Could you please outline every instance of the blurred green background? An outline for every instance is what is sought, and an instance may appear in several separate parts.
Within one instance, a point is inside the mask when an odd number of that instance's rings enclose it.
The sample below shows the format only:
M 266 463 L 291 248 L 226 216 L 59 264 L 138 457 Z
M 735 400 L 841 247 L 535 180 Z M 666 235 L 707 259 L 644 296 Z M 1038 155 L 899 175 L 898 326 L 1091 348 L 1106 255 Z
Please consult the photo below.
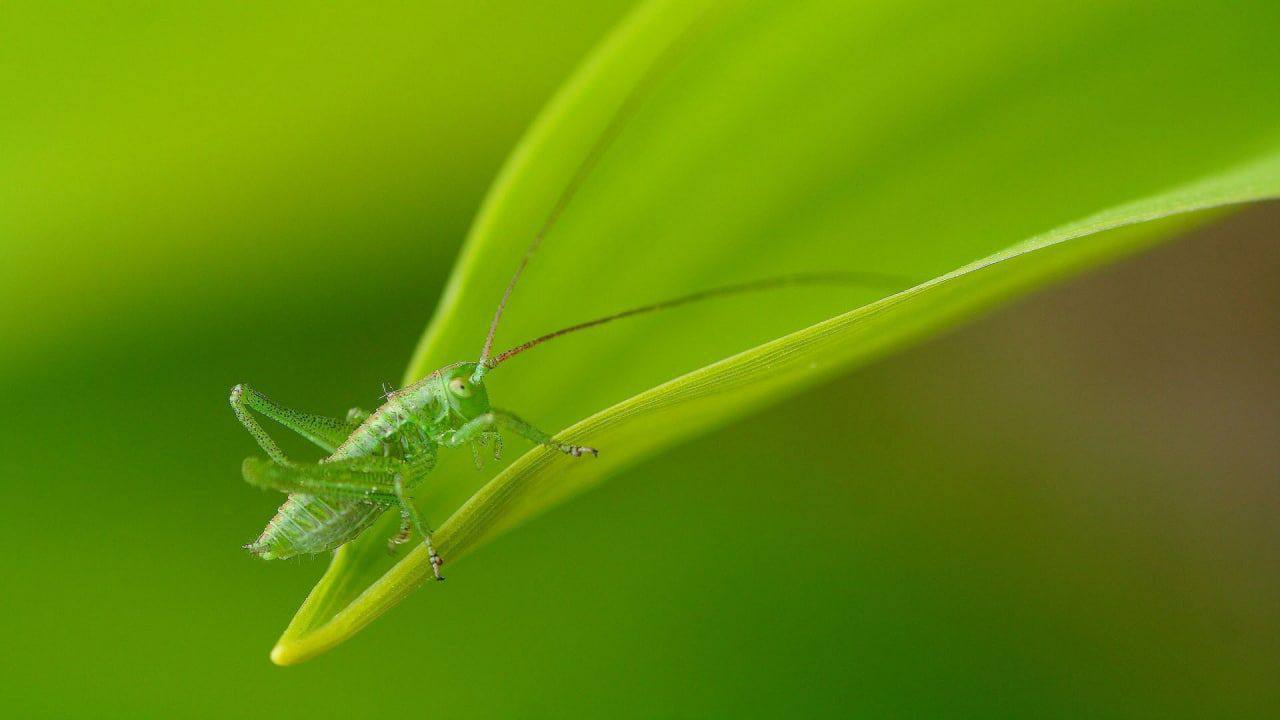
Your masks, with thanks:
M 259 563 L 238 548 L 259 531 L 280 500 L 242 484 L 238 462 L 256 450 L 225 405 L 229 386 L 247 380 L 284 401 L 323 413 L 376 404 L 381 384 L 399 378 L 485 189 L 533 114 L 630 3 L 576 1 L 525 6 L 510 3 L 365 5 L 5 4 L 0 20 L 0 302 L 0 473 L 7 493 L 0 705 L 12 717 L 656 716 L 1274 716 L 1280 709 L 1280 542 L 1275 531 L 1280 430 L 1278 209 L 1254 209 L 1146 256 L 1070 284 L 648 462 L 486 547 L 335 652 L 296 668 L 273 668 L 266 653 L 326 562 Z

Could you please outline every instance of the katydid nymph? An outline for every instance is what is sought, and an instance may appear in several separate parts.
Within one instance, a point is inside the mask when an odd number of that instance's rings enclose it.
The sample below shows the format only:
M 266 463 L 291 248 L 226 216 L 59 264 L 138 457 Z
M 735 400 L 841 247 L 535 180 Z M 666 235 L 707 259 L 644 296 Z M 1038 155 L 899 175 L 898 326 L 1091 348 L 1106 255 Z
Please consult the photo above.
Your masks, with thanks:
M 597 448 L 562 441 L 490 403 L 484 375 L 505 361 L 544 342 L 611 321 L 729 295 L 797 285 L 879 285 L 896 279 L 871 273 L 797 274 L 723 286 L 593 319 L 551 332 L 493 356 L 490 352 L 493 336 L 518 271 L 495 315 L 479 361 L 452 363 L 397 391 L 388 393 L 384 403 L 371 413 L 353 407 L 343 420 L 288 409 L 243 383 L 232 388 L 230 401 L 236 416 L 270 458 L 246 458 L 242 468 L 245 480 L 253 485 L 290 494 L 259 538 L 244 547 L 263 559 L 277 559 L 332 550 L 358 536 L 388 510 L 397 509 L 401 516 L 400 530 L 389 540 L 389 548 L 406 542 L 416 530 L 426 546 L 435 577 L 440 581 L 442 560 L 431 545 L 431 531 L 414 504 L 410 494 L 434 469 L 438 450 L 471 446 L 473 454 L 492 442 L 496 458 L 501 455 L 503 429 L 573 457 L 598 456 Z M 253 416 L 256 411 L 330 452 L 318 463 L 297 463 L 286 456 Z
M 401 389 L 386 394 L 384 403 L 371 413 L 352 408 L 343 419 L 290 410 L 244 384 L 233 387 L 230 400 L 234 413 L 269 458 L 248 458 L 241 467 L 249 484 L 290 494 L 258 539 L 244 547 L 263 559 L 278 559 L 333 550 L 360 535 L 389 509 L 400 513 L 400 530 L 388 541 L 392 550 L 417 532 L 425 545 L 435 577 L 440 581 L 442 560 L 431 544 L 432 530 L 413 502 L 412 493 L 434 469 L 438 451 L 492 444 L 495 456 L 501 454 L 503 430 L 574 457 L 598 456 L 596 448 L 566 442 L 491 404 L 484 375 L 509 359 L 547 341 L 616 320 L 724 296 L 798 285 L 852 285 L 894 289 L 903 287 L 902 278 L 876 273 L 796 274 L 721 286 L 577 323 L 493 355 L 493 341 L 504 310 L 523 271 L 580 186 L 646 93 L 676 47 L 688 39 L 674 43 L 623 101 L 566 184 L 520 260 L 499 301 L 478 360 L 448 365 Z M 300 463 L 288 457 L 255 419 L 256 412 L 305 437 L 329 454 L 317 463 Z

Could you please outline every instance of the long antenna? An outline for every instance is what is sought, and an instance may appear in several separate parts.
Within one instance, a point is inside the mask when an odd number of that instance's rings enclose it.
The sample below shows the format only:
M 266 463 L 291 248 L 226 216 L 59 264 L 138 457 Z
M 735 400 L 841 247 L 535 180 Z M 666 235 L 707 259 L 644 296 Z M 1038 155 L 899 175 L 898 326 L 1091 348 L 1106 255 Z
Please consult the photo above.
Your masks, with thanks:
M 548 215 L 528 246 L 504 291 L 491 322 L 472 381 L 479 381 L 491 365 L 489 360 L 496 331 L 512 292 L 523 272 L 545 237 L 556 223 L 587 177 L 617 137 L 629 119 L 636 113 L 642 101 L 671 66 L 678 53 L 689 41 L 695 30 L 702 26 L 711 13 L 706 12 L 686 29 L 658 57 L 620 104 L 604 130 L 591 147 L 559 196 Z
M 484 361 L 484 365 L 490 369 L 513 357 L 547 341 L 575 332 L 625 318 L 672 308 L 706 300 L 728 296 L 795 286 L 849 286 L 872 287 L 896 290 L 911 286 L 916 282 L 900 276 L 870 272 L 848 272 L 844 273 L 804 273 L 779 276 L 717 287 L 659 302 L 638 307 L 579 323 L 548 333 L 516 346 Z

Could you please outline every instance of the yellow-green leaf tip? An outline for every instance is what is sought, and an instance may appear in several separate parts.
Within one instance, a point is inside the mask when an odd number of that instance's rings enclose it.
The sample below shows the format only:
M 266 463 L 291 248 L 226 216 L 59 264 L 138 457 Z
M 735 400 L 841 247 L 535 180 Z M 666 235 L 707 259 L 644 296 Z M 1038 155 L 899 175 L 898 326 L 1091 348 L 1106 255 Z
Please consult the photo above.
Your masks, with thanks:
M 285 666 L 297 664 L 302 659 L 295 654 L 290 652 L 286 645 L 282 644 L 278 644 L 270 651 L 270 659 L 272 663 L 278 666 Z

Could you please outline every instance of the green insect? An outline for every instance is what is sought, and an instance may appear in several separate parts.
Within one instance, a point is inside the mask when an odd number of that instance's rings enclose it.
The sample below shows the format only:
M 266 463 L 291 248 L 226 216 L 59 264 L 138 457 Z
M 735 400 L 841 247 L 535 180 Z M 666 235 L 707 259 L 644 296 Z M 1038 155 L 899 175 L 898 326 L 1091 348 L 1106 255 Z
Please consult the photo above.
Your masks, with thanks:
M 279 559 L 331 550 L 356 538 L 389 509 L 401 514 L 400 530 L 388 541 L 391 549 L 407 541 L 415 530 L 426 546 L 436 579 L 441 580 L 442 561 L 431 544 L 432 531 L 413 503 L 412 494 L 436 466 L 437 452 L 469 446 L 478 459 L 480 447 L 492 443 L 496 457 L 501 453 L 504 430 L 575 457 L 599 455 L 595 448 L 564 442 L 490 403 L 484 375 L 505 361 L 548 340 L 627 317 L 729 295 L 797 285 L 847 285 L 902 288 L 903 278 L 875 273 L 839 273 L 790 275 L 719 287 L 601 317 L 551 332 L 492 356 L 493 341 L 505 307 L 526 266 L 583 181 L 620 130 L 676 47 L 687 41 L 687 37 L 671 46 L 619 107 L 562 192 L 521 259 L 500 300 L 477 362 L 458 362 L 436 370 L 418 382 L 386 395 L 386 401 L 371 413 L 355 408 L 342 419 L 291 410 L 244 384 L 233 387 L 230 400 L 234 413 L 269 458 L 248 458 L 242 466 L 244 480 L 256 486 L 290 494 L 258 539 L 244 547 L 263 559 Z M 254 412 L 271 419 L 321 447 L 328 455 L 317 463 L 301 463 L 288 458 L 255 418 Z
M 506 360 L 551 339 L 627 317 L 729 295 L 797 285 L 883 285 L 896 278 L 869 273 L 789 275 L 716 288 L 608 315 L 551 332 L 496 355 L 490 355 L 491 342 L 507 298 L 519 275 L 519 270 L 503 296 L 479 361 L 455 363 L 436 370 L 418 382 L 386 395 L 386 401 L 371 413 L 353 407 L 344 420 L 297 411 L 281 405 L 243 383 L 232 388 L 230 402 L 236 416 L 270 458 L 247 458 L 242 468 L 246 482 L 290 495 L 258 539 L 244 547 L 264 559 L 279 559 L 331 550 L 357 537 L 389 509 L 401 513 L 401 529 L 388 541 L 391 549 L 407 541 L 415 530 L 422 536 L 437 580 L 442 562 L 431 544 L 431 529 L 416 509 L 411 494 L 435 466 L 438 451 L 469 445 L 478 458 L 480 447 L 493 443 L 495 457 L 500 456 L 504 430 L 572 456 L 599 456 L 596 448 L 564 442 L 491 403 L 484 381 L 485 374 Z M 297 463 L 286 456 L 253 416 L 255 412 L 271 419 L 323 448 L 329 455 L 317 463 Z
M 408 540 L 413 529 L 423 536 L 437 580 L 441 561 L 431 544 L 431 532 L 408 495 L 432 470 L 439 449 L 494 442 L 496 456 L 501 452 L 501 428 L 574 456 L 596 455 L 596 449 L 560 442 L 508 412 L 492 407 L 483 380 L 484 369 L 493 366 L 482 363 L 457 363 L 435 371 L 421 381 L 387 395 L 386 402 L 371 414 L 354 408 L 344 421 L 287 409 L 246 385 L 238 385 L 231 391 L 231 403 L 237 417 L 271 459 L 248 458 L 243 465 L 244 478 L 253 485 L 291 493 L 259 538 L 245 548 L 267 560 L 330 550 L 355 538 L 389 509 L 397 509 L 402 517 L 400 531 L 390 540 L 391 548 Z M 318 463 L 304 464 L 290 461 L 256 421 L 252 411 L 273 419 L 330 452 Z

